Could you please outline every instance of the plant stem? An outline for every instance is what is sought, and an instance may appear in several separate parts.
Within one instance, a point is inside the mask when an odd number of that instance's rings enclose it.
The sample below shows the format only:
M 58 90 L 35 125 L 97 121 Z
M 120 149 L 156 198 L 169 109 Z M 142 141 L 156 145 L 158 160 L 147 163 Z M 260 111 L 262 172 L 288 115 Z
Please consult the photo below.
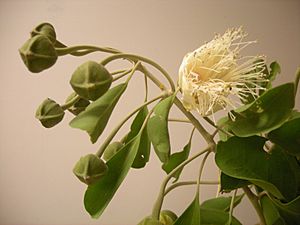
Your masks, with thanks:
M 222 170 L 218 169 L 218 179 L 219 183 L 217 189 L 216 197 L 214 198 L 217 198 L 218 197 L 221 190 L 221 171 Z
M 146 75 L 144 73 L 144 78 L 145 92 L 145 96 L 144 101 L 146 102 L 148 99 L 148 80 Z
M 300 77 L 300 67 L 298 67 L 296 72 L 295 85 L 295 96 L 297 93 L 298 88 Z
M 197 181 L 181 181 L 183 182 L 178 182 L 171 185 L 167 188 L 166 189 L 164 195 L 167 195 L 169 192 L 178 187 L 190 185 L 196 185 L 197 183 Z M 200 181 L 200 184 L 209 185 L 216 185 L 220 183 L 217 181 Z
M 201 134 L 204 138 L 208 144 L 215 144 L 215 143 L 212 136 L 208 133 L 200 123 L 194 116 L 192 113 L 188 112 L 182 104 L 180 100 L 176 97 L 174 100 L 175 105 L 181 110 L 196 128 Z M 142 72 L 150 79 L 162 90 L 166 90 L 166 88 L 160 81 L 156 79 L 156 77 L 151 74 L 145 67 L 141 67 L 141 72 Z
M 110 72 L 111 75 L 123 74 L 125 72 L 131 71 L 132 69 L 131 67 L 130 69 L 126 69 L 118 70 Z
M 165 95 L 165 93 L 162 94 L 144 103 L 138 107 L 132 112 L 128 115 L 112 130 L 110 134 L 103 143 L 99 149 L 96 154 L 99 157 L 101 157 L 104 151 L 111 141 L 115 136 L 119 130 L 125 123 L 128 119 L 129 119 L 143 107 L 150 104 L 155 101 L 159 99 L 164 97 Z
M 258 200 L 259 198 L 260 200 L 263 196 L 267 195 L 269 198 L 268 193 L 267 191 L 263 191 L 261 192 L 257 195 Z
M 135 61 L 139 60 L 147 63 L 153 66 L 161 72 L 166 78 L 170 84 L 172 91 L 176 90 L 175 89 L 175 86 L 172 79 L 168 73 L 161 66 L 155 62 L 145 57 L 139 56 L 139 55 L 123 53 L 119 50 L 113 48 L 107 47 L 101 47 L 86 45 L 84 45 L 68 47 L 61 43 L 60 42 L 57 48 L 56 46 L 56 51 L 59 56 L 64 56 L 62 55 L 70 54 L 76 56 L 81 56 L 97 51 L 98 51 L 115 54 L 113 55 L 108 57 L 101 62 L 104 66 L 105 65 L 111 61 L 121 58 L 126 58 Z M 147 74 L 149 74 L 151 78 L 149 78 L 163 90 L 166 90 L 166 87 L 157 79 L 153 76 L 151 76 L 149 71 L 143 66 L 141 65 L 140 67 L 142 72 L 147 76 Z
M 116 81 L 125 76 L 131 72 L 131 70 L 128 70 L 123 73 L 118 75 L 117 75 L 113 77 L 113 82 Z
M 199 200 L 200 203 L 200 188 L 201 178 L 203 171 L 205 163 L 208 157 L 211 152 L 209 150 L 205 155 L 202 161 L 199 169 L 199 173 L 197 181 L 197 185 L 196 196 L 198 196 Z
M 244 186 L 246 187 L 243 187 L 243 189 L 245 193 L 249 199 L 253 206 L 256 211 L 257 214 L 260 220 L 260 225 L 266 225 L 265 219 L 263 214 L 261 208 L 260 204 L 259 204 L 257 196 L 253 194 L 251 190 L 250 190 L 248 186 Z
M 106 47 L 99 47 L 87 45 L 81 45 L 79 46 L 65 47 L 59 48 L 55 48 L 56 52 L 58 56 L 61 56 L 69 54 L 80 51 L 84 51 L 87 52 L 86 54 L 93 52 L 98 51 L 109 53 L 111 53 L 115 54 L 120 53 L 120 51 L 112 48 Z
M 233 210 L 234 206 L 234 202 L 237 192 L 238 189 L 235 189 L 234 193 L 231 199 L 229 213 L 229 218 L 227 224 L 227 225 L 231 225 L 232 221 Z
M 129 83 L 129 82 L 131 79 L 133 75 L 139 66 L 140 64 L 139 60 L 138 62 L 136 62 L 134 66 L 130 72 L 129 76 L 128 77 L 125 82 L 128 83 Z
M 205 163 L 208 157 L 211 152 L 209 150 L 205 155 L 200 165 L 199 169 L 199 173 L 197 181 L 197 192 L 199 193 L 200 186 L 201 180 L 202 175 Z
M 178 170 L 182 168 L 189 163 L 206 152 L 209 151 L 211 151 L 212 146 L 210 144 L 208 147 L 201 151 L 197 153 L 193 156 L 183 162 L 174 169 L 166 176 L 161 185 L 158 197 L 154 205 L 152 212 L 152 218 L 155 219 L 159 220 L 160 211 L 162 206 L 164 196 L 166 187 L 168 182 Z
M 197 119 L 189 112 L 188 112 L 182 104 L 180 100 L 176 97 L 174 100 L 175 105 L 183 112 L 190 121 L 196 128 L 201 134 L 204 138 L 208 144 L 215 144 L 215 143 L 212 136 L 207 132 Z M 141 68 L 141 72 L 142 72 L 150 79 L 162 90 L 166 90 L 166 88 L 160 81 L 156 79 L 156 77 L 151 74 L 145 67 L 143 67 Z
M 76 94 L 71 100 L 62 105 L 61 106 L 62 109 L 65 110 L 66 110 L 75 104 L 80 98 L 80 96 Z
M 176 97 L 174 101 L 175 104 L 186 116 L 193 124 L 203 137 L 208 144 L 215 144 L 215 143 L 212 136 L 208 133 L 200 123 L 194 116 L 192 113 L 188 112 L 182 104 L 180 100 Z
M 163 90 L 164 91 L 168 89 L 149 71 L 148 70 L 145 66 L 141 65 L 139 69 L 139 70 L 147 76 L 154 84 L 160 88 L 160 90 Z
M 174 122 L 187 123 L 191 123 L 191 121 L 187 119 L 183 119 L 173 118 L 169 118 L 168 121 L 170 122 Z
M 230 137 L 234 135 L 230 133 L 222 128 L 222 126 L 217 126 L 212 120 L 207 117 L 203 117 L 204 119 L 205 120 L 211 125 L 214 127 L 219 131 L 221 131 Z
M 171 77 L 170 76 L 160 65 L 153 61 L 149 59 L 148 58 L 133 54 L 123 53 L 118 53 L 120 54 L 115 54 L 108 57 L 101 62 L 102 65 L 105 65 L 110 62 L 116 59 L 124 58 L 133 60 L 137 60 L 148 63 L 160 71 L 165 77 L 168 81 L 171 87 L 172 91 L 175 91 L 175 86 Z
M 207 117 L 203 117 L 204 121 L 205 120 L 211 125 L 216 128 L 218 128 L 216 124 L 209 118 Z

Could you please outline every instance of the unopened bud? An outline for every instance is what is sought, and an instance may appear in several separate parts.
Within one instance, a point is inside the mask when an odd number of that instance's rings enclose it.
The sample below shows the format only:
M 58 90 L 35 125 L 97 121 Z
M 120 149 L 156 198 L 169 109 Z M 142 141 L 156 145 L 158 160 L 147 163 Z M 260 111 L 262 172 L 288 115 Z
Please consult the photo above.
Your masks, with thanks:
M 24 63 L 31 72 L 36 73 L 40 72 L 51 67 L 53 65 L 54 65 L 58 57 L 55 48 L 50 40 L 50 39 L 43 35 L 36 35 L 25 42 L 25 43 L 19 50 L 19 52 L 21 56 Z
M 143 219 L 143 220 L 138 223 L 138 225 L 164 225 L 164 224 L 157 220 L 152 218 L 151 216 L 147 216 L 147 217 Z
M 49 128 L 54 126 L 60 122 L 63 119 L 64 115 L 64 111 L 59 104 L 58 105 L 55 101 L 48 98 L 47 99 L 42 102 L 42 103 L 38 108 L 36 112 L 36 118 L 40 120 L 41 123 L 44 127 Z
M 150 216 L 148 216 L 141 221 L 138 225 L 173 225 L 174 223 L 177 219 L 177 215 L 171 211 L 169 210 L 164 210 L 160 212 L 159 221 L 155 219 L 154 219 Z
M 173 212 L 169 210 L 162 210 L 160 214 L 160 222 L 165 225 L 170 225 L 174 224 L 174 223 L 177 219 L 177 215 Z
M 107 172 L 107 165 L 97 156 L 93 154 L 88 154 L 88 155 L 81 157 L 79 161 L 76 164 L 73 170 L 73 172 L 77 177 L 79 180 L 88 185 L 94 184 L 96 182 Z
M 88 61 L 77 68 L 73 74 L 70 83 L 75 92 L 80 96 L 88 100 L 95 100 L 102 96 L 110 88 L 112 81 L 112 77 L 110 73 L 106 69 L 103 65 L 93 61 Z
M 56 41 L 56 33 L 54 27 L 49 23 L 45 23 L 47 22 L 43 23 L 42 23 L 36 27 L 34 29 L 31 33 L 32 38 L 33 37 L 37 35 L 43 35 L 49 38 L 54 45 Z
M 103 159 L 106 161 L 107 161 L 113 157 L 124 145 L 123 143 L 119 142 L 112 142 L 112 143 L 108 145 L 104 151 L 103 155 Z
M 77 115 L 81 112 L 85 110 L 86 108 L 90 103 L 88 100 L 81 98 L 73 104 L 70 108 L 68 108 L 69 111 L 75 115 Z M 66 100 L 66 102 L 68 102 L 78 95 L 76 93 L 72 93 Z

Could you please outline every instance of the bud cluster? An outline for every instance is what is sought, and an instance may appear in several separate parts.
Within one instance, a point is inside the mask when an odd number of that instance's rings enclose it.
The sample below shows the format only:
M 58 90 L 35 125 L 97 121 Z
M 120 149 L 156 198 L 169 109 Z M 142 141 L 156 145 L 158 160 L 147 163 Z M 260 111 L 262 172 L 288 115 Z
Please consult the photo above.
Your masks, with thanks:
M 25 65 L 27 66 L 28 70 L 34 73 L 38 73 L 53 66 L 57 60 L 58 56 L 55 47 L 56 39 L 56 35 L 54 27 L 48 23 L 42 23 L 35 28 L 31 33 L 31 38 L 27 40 L 19 50 L 19 52 Z
M 47 128 L 53 127 L 63 119 L 66 109 L 76 116 L 77 115 L 84 111 L 91 101 L 95 101 L 109 90 L 113 80 L 112 76 L 106 68 L 102 64 L 92 61 L 87 61 L 78 67 L 74 72 L 70 80 L 70 84 L 75 92 L 68 97 L 64 105 L 60 105 L 53 100 L 48 98 L 41 103 L 36 113 L 36 118 L 39 119 L 43 126 Z M 67 51 L 70 55 L 74 53 L 72 49 L 67 47 L 57 40 L 57 36 L 54 28 L 50 23 L 44 22 L 34 28 L 30 33 L 30 37 L 19 50 L 20 55 L 24 63 L 30 72 L 38 73 L 49 68 L 55 64 L 59 55 L 59 51 L 68 49 Z

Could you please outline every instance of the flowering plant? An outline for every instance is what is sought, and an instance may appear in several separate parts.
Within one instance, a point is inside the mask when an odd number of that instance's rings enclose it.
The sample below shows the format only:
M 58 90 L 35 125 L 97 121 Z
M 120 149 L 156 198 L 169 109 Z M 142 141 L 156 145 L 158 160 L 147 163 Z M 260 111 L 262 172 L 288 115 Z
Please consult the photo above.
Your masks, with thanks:
M 143 169 L 149 160 L 152 145 L 155 153 L 162 164 L 162 168 L 167 174 L 162 183 L 151 214 L 140 221 L 140 225 L 155 225 L 242 224 L 233 215 L 233 211 L 245 195 L 249 198 L 255 209 L 262 225 L 281 224 L 300 224 L 300 113 L 294 109 L 296 95 L 300 73 L 298 68 L 295 81 L 272 88 L 272 82 L 280 71 L 280 65 L 275 61 L 268 67 L 264 56 L 241 56 L 241 51 L 253 42 L 244 40 L 247 36 L 241 28 L 227 30 L 223 35 L 216 35 L 214 39 L 185 56 L 179 70 L 177 86 L 168 73 L 157 63 L 147 58 L 138 55 L 125 53 L 113 48 L 89 46 L 85 45 L 68 47 L 57 39 L 54 27 L 48 23 L 41 23 L 31 32 L 31 36 L 19 50 L 22 59 L 29 70 L 34 73 L 39 73 L 55 64 L 59 56 L 67 55 L 80 56 L 99 51 L 111 54 L 100 62 L 88 61 L 79 66 L 72 75 L 70 82 L 73 91 L 64 104 L 60 104 L 49 98 L 43 101 L 36 111 L 36 116 L 44 127 L 50 128 L 61 122 L 67 110 L 75 116 L 70 123 L 70 127 L 82 129 L 89 134 L 91 142 L 95 143 L 104 130 L 116 105 L 126 90 L 135 73 L 140 72 L 145 75 L 145 86 L 146 94 L 144 102 L 125 117 L 108 135 L 96 153 L 84 156 L 75 164 L 73 172 L 87 187 L 84 198 L 84 204 L 87 211 L 93 218 L 99 218 L 112 199 L 131 168 Z M 195 185 L 195 196 L 180 216 L 169 210 L 162 210 L 164 197 L 175 188 L 183 185 Z M 182 151 L 172 153 L 168 125 L 168 121 L 189 122 L 192 126 L 190 137 Z M 209 154 L 215 154 L 215 161 L 220 171 L 219 182 L 204 181 L 201 179 L 204 166 Z M 200 203 L 199 196 L 200 184 L 219 184 L 219 194 L 230 193 L 225 196 L 218 196 Z M 185 166 L 203 155 L 195 181 L 181 181 L 180 176 Z M 195 131 L 199 132 L 207 144 L 206 148 L 190 156 L 192 139 Z M 131 65 L 130 69 L 122 69 L 115 71 L 108 71 L 107 65 L 119 59 L 125 59 Z M 120 141 L 115 138 L 121 127 L 134 116 L 130 130 Z M 157 96 L 149 100 L 147 83 L 150 79 L 161 91 Z M 187 119 L 173 119 L 169 117 L 170 111 L 174 104 Z M 169 87 L 165 86 L 160 79 L 148 70 L 147 65 L 156 68 L 168 81 Z M 199 115 L 215 129 L 213 133 L 208 132 L 200 122 Z M 215 113 L 221 110 L 227 111 L 227 116 L 216 120 Z M 173 177 L 173 184 L 168 184 Z

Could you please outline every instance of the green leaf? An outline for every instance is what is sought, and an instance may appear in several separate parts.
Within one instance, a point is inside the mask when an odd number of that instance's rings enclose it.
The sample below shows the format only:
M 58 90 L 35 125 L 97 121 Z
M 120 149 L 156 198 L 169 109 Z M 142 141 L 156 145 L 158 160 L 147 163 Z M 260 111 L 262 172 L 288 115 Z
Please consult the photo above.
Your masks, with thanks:
M 192 202 L 179 218 L 175 221 L 174 225 L 201 225 L 222 225 L 226 224 L 229 218 L 229 213 L 225 212 L 222 210 L 218 210 L 213 208 L 201 207 L 200 208 L 199 201 L 199 197 L 197 194 L 195 198 Z M 241 225 L 241 224 L 236 218 L 232 217 L 232 225 Z
M 70 122 L 70 126 L 74 128 L 78 128 L 87 131 L 90 136 L 91 142 L 95 143 L 104 130 L 112 113 L 113 110 L 119 99 L 126 89 L 127 85 L 125 82 L 109 90 L 102 96 L 87 107 L 86 110 L 81 113 Z
M 292 214 L 299 215 L 300 217 L 300 195 L 296 197 L 296 198 L 289 202 L 285 203 L 280 202 L 278 199 L 272 198 L 271 199 L 277 206 Z
M 289 154 L 287 154 L 285 150 L 278 145 L 273 145 L 271 151 L 280 152 L 282 155 L 282 157 L 285 157 L 294 177 L 294 182 L 293 182 L 295 186 L 296 192 L 296 196 L 300 194 L 300 166 L 299 162 L 298 162 L 296 157 L 292 156 Z M 290 200 L 292 199 L 288 199 L 288 201 Z
M 267 78 L 269 81 L 266 87 L 268 89 L 272 87 L 272 83 L 275 79 L 277 75 L 277 74 L 281 73 L 281 68 L 279 64 L 277 64 L 279 63 L 275 61 L 271 63 L 270 66 L 270 72 L 268 77 Z
M 138 151 L 134 161 L 132 165 L 133 168 L 143 168 L 149 160 L 151 144 L 149 139 L 148 136 L 147 129 L 143 129 L 141 136 L 141 139 Z M 125 141 L 125 144 L 129 142 L 137 135 L 141 128 L 147 115 L 148 115 L 148 110 L 146 106 L 142 108 L 134 119 L 127 137 Z
M 141 142 L 138 151 L 137 155 L 132 166 L 134 168 L 141 168 L 145 167 L 146 163 L 149 161 L 151 146 L 151 142 L 150 142 L 148 134 L 147 129 L 144 129 L 141 134 Z
M 220 141 L 217 146 L 217 151 L 215 157 L 216 165 L 226 174 L 232 177 L 247 180 L 268 191 L 281 200 L 284 198 L 288 200 L 292 199 L 296 196 L 298 183 L 297 175 L 291 164 L 291 161 L 295 161 L 295 159 L 286 154 L 279 148 L 274 148 L 271 154 L 265 152 L 263 149 L 266 139 L 258 136 L 254 136 L 245 138 L 237 137 L 232 137 L 225 142 Z
M 229 217 L 229 213 L 219 210 L 208 208 L 202 208 L 201 206 L 200 210 L 201 220 L 201 225 L 222 225 L 227 224 Z M 231 225 L 243 225 L 234 217 L 232 217 L 232 221 Z
M 157 104 L 154 109 L 154 116 L 149 119 L 147 127 L 148 129 L 148 134 L 151 141 L 153 145 L 155 151 L 161 162 L 165 162 L 169 159 L 170 153 L 170 143 L 168 127 L 168 118 L 170 109 L 173 104 L 174 99 L 175 95 L 172 95 L 164 99 Z
M 107 173 L 103 176 L 101 180 L 93 185 L 88 187 L 84 197 L 84 204 L 86 209 L 90 215 L 94 218 L 99 218 L 113 197 L 122 182 L 126 176 L 129 170 L 133 163 L 139 148 L 141 139 L 141 131 L 132 141 L 128 143 L 113 156 L 107 163 L 108 169 Z
M 232 197 L 219 197 L 215 198 L 209 199 L 205 201 L 201 204 L 201 205 L 202 210 L 204 208 L 213 209 L 223 211 L 228 211 L 230 208 L 231 201 Z M 236 195 L 234 201 L 234 207 L 236 207 L 241 201 L 244 195 Z
M 229 192 L 238 188 L 244 187 L 245 186 L 251 184 L 249 181 L 236 178 L 229 176 L 222 172 L 221 173 L 221 187 L 220 191 Z
M 296 156 L 300 156 L 300 118 L 298 118 L 286 122 L 279 128 L 275 130 L 274 130 L 268 134 L 268 138 L 274 143 L 279 145 L 289 153 L 292 155 Z
M 285 220 L 288 224 L 297 225 L 299 225 L 300 223 L 300 196 L 299 196 L 291 201 L 287 203 L 283 203 L 277 199 L 271 196 L 271 199 L 273 202 L 277 207 L 281 215 Z
M 265 64 L 264 69 L 262 72 L 267 80 L 268 81 L 263 82 L 259 84 L 262 87 L 266 89 L 260 89 L 259 91 L 259 95 L 261 95 L 269 89 L 272 88 L 272 83 L 275 79 L 277 75 L 277 74 L 281 73 L 281 69 L 279 64 L 275 61 L 270 64 L 270 73 L 267 66 Z
M 238 110 L 230 112 L 236 117 L 235 121 L 229 120 L 227 122 L 228 128 L 238 136 L 243 137 L 251 136 L 257 134 L 268 132 L 277 128 L 289 117 L 294 106 L 294 83 L 288 83 L 277 87 L 270 89 L 249 105 L 244 106 L 242 111 Z
M 261 205 L 263 213 L 266 223 L 266 225 L 284 225 L 286 224 L 277 209 L 272 202 L 267 196 L 263 196 L 260 200 Z
M 291 114 L 288 120 L 292 120 L 295 119 L 300 118 L 300 112 L 294 109 L 291 113 Z
M 199 195 L 197 194 L 195 198 L 185 211 L 183 213 L 175 222 L 174 225 L 200 225 L 200 208 L 199 199 Z
M 228 123 L 229 118 L 227 117 L 228 116 L 224 117 L 218 120 L 217 125 L 217 126 L 223 130 L 228 132 L 230 131 L 229 127 L 227 123 Z M 219 137 L 221 141 L 226 141 L 229 137 L 228 135 L 220 130 L 218 130 Z
M 188 158 L 190 152 L 191 146 L 191 138 L 186 146 L 184 148 L 182 151 L 178 152 L 175 153 L 170 156 L 169 160 L 162 165 L 163 170 L 168 174 L 180 164 Z M 176 179 L 172 182 L 176 182 L 178 180 L 183 168 L 182 168 L 176 172 L 173 176 Z

